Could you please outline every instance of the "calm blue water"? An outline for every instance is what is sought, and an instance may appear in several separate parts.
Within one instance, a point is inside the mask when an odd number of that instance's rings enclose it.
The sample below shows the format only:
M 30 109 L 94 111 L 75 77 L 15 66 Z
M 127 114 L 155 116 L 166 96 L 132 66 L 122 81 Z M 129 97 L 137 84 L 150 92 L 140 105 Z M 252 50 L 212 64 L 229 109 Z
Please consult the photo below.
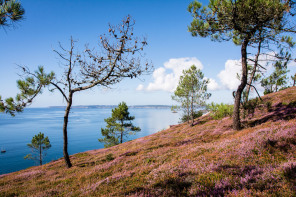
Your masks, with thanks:
M 52 147 L 47 151 L 47 155 L 44 160 L 44 163 L 63 157 L 63 153 L 62 149 L 63 145 L 63 138 L 62 131 L 64 110 L 59 108 L 27 108 L 24 112 L 12 117 L 6 114 L 0 113 L 0 148 L 5 148 L 6 153 L 0 153 L 0 174 L 21 170 L 31 166 L 36 165 L 36 161 L 23 159 L 25 155 L 29 154 L 31 150 L 26 145 L 31 142 L 32 137 L 40 132 L 42 132 L 49 137 Z M 104 118 L 111 116 L 111 109 L 101 109 L 97 108 L 91 109 L 77 108 L 73 108 L 70 114 L 68 128 L 69 154 L 72 154 L 89 150 L 98 149 L 105 147 L 102 143 L 98 142 L 98 138 L 102 138 L 100 128 L 105 126 Z M 149 135 L 161 130 L 165 129 L 170 125 L 179 123 L 179 113 L 171 113 L 170 109 L 129 109 L 131 115 L 135 116 L 134 125 L 139 126 L 142 130 L 135 135 L 131 136 L 126 140 L 134 139 Z

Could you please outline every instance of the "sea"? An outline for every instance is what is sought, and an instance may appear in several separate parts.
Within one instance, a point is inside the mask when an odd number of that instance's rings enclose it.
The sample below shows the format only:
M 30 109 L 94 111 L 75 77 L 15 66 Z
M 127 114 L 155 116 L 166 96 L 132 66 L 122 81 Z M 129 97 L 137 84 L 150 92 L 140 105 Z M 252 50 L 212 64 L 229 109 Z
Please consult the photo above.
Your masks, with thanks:
M 33 136 L 41 132 L 48 136 L 52 147 L 48 150 L 43 162 L 46 163 L 63 157 L 63 137 L 62 128 L 63 124 L 64 108 L 60 107 L 50 107 L 46 108 L 27 108 L 21 113 L 16 114 L 14 118 L 7 114 L 0 113 L 0 146 L 1 150 L 6 150 L 6 153 L 0 153 L 0 175 L 24 169 L 38 164 L 36 161 L 24 159 L 27 154 L 31 153 L 31 149 L 26 145 L 31 142 Z M 104 144 L 98 141 L 98 138 L 102 138 L 100 129 L 106 127 L 105 119 L 111 116 L 112 107 L 96 107 L 94 108 L 84 107 L 71 108 L 68 127 L 68 151 L 70 155 L 81 152 L 91 150 L 104 148 Z M 130 115 L 135 116 L 133 123 L 141 128 L 141 131 L 124 139 L 126 141 L 144 137 L 168 128 L 171 125 L 177 124 L 180 120 L 180 113 L 172 113 L 170 108 L 158 106 L 156 107 L 144 107 L 129 108 Z

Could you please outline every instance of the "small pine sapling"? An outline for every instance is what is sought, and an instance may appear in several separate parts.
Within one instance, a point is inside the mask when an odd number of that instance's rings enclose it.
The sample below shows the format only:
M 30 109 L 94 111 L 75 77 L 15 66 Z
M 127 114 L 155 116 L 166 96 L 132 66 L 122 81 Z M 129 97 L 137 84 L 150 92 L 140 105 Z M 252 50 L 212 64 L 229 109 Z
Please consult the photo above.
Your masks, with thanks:
M 32 144 L 27 144 L 28 147 L 31 148 L 32 153 L 25 156 L 24 159 L 31 159 L 39 162 L 39 163 L 41 166 L 43 161 L 46 154 L 46 152 L 51 146 L 48 136 L 44 137 L 44 134 L 40 132 L 32 138 L 31 143 Z

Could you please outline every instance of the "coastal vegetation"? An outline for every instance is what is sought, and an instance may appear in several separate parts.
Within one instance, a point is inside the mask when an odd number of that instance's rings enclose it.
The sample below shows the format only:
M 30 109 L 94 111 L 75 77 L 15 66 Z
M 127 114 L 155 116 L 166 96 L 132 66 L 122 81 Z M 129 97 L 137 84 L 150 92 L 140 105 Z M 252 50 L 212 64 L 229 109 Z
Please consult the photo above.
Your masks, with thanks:
M 194 117 L 195 118 L 199 116 L 199 114 L 196 110 L 206 105 L 206 101 L 211 95 L 211 94 L 207 92 L 207 84 L 209 83 L 209 79 L 205 79 L 204 75 L 199 68 L 198 70 L 195 65 L 193 65 L 187 70 L 183 70 L 182 75 L 181 77 L 180 75 L 179 83 L 172 97 L 172 99 L 180 103 L 183 110 L 184 115 L 183 113 L 182 122 L 187 121 L 187 122 L 191 121 L 191 126 L 193 126 L 194 121 Z
M 68 152 L 68 123 L 70 111 L 72 106 L 73 98 L 76 93 L 88 90 L 97 86 L 100 86 L 109 88 L 113 85 L 118 83 L 125 78 L 136 78 L 143 74 L 148 73 L 152 67 L 148 62 L 143 63 L 143 55 L 140 53 L 147 44 L 146 40 L 144 38 L 141 40 L 133 34 L 133 28 L 135 23 L 130 16 L 126 16 L 118 26 L 109 25 L 108 34 L 101 35 L 99 39 L 99 51 L 90 50 L 86 45 L 85 51 L 81 53 L 75 52 L 74 48 L 76 42 L 71 37 L 70 42 L 70 46 L 68 50 L 60 44 L 60 51 L 54 50 L 58 56 L 64 63 L 64 74 L 61 78 L 57 78 L 53 72 L 47 75 L 43 73 L 44 68 L 40 66 L 38 71 L 32 73 L 26 66 L 21 66 L 23 73 L 32 83 L 36 83 L 37 87 L 49 86 L 53 87 L 52 91 L 56 90 L 61 94 L 67 105 L 66 106 L 63 125 L 63 151 L 66 167 L 70 168 L 72 166 Z
M 231 41 L 240 48 L 240 61 L 241 73 L 235 73 L 241 82 L 233 93 L 234 104 L 215 103 L 205 104 L 212 94 L 207 92 L 210 81 L 195 64 L 182 72 L 172 98 L 181 105 L 171 107 L 173 112 L 180 107 L 183 111 L 182 123 L 145 137 L 129 141 L 124 140 L 130 135 L 142 130 L 131 122 L 136 118 L 130 115 L 128 105 L 124 101 L 112 110 L 111 117 L 105 119 L 106 127 L 101 129 L 102 138 L 97 140 L 105 145 L 104 149 L 92 150 L 72 155 L 68 155 L 68 127 L 74 96 L 96 87 L 110 88 L 126 78 L 134 79 L 150 73 L 153 67 L 144 57 L 143 50 L 148 44 L 145 38 L 135 37 L 134 30 L 135 21 L 129 16 L 125 17 L 119 25 L 115 26 L 110 25 L 105 34 L 100 35 L 98 49 L 93 49 L 87 45 L 82 53 L 76 50 L 76 41 L 71 37 L 69 46 L 65 47 L 59 43 L 59 50 L 54 50 L 64 69 L 59 77 L 55 72 L 45 73 L 46 66 L 39 66 L 35 72 L 24 66 L 20 66 L 22 79 L 16 82 L 20 93 L 14 98 L 3 100 L 0 95 L 0 111 L 14 116 L 16 112 L 20 112 L 48 87 L 50 91 L 57 91 L 66 103 L 63 119 L 63 158 L 42 165 L 46 150 L 51 147 L 49 139 L 41 132 L 33 137 L 31 143 L 27 145 L 33 151 L 24 158 L 38 161 L 40 165 L 16 172 L 0 175 L 0 196 L 296 196 L 296 89 L 295 85 L 296 75 L 291 77 L 294 87 L 288 87 L 288 65 L 293 59 L 292 54 L 295 43 L 290 35 L 296 33 L 295 24 L 290 21 L 295 17 L 296 2 L 291 0 L 212 0 L 205 6 L 196 0 L 187 7 L 193 19 L 188 29 L 193 37 L 209 37 L 215 41 Z M 10 25 L 23 18 L 24 10 L 19 2 L 11 0 L 0 1 L 0 27 Z M 266 71 L 267 65 L 260 62 L 261 56 L 266 56 L 265 61 L 271 64 L 275 70 L 268 76 Z M 259 81 L 264 89 L 264 96 L 260 96 L 254 84 Z M 256 98 L 249 96 L 252 90 L 256 90 Z M 209 112 L 205 114 L 199 110 L 204 107 Z M 160 75 L 164 75 L 165 70 L 161 70 Z
M 233 105 L 221 103 L 215 103 L 213 102 L 209 104 L 208 103 L 207 108 L 210 112 L 210 116 L 215 119 L 220 119 L 226 117 L 231 117 L 233 113 Z
M 31 159 L 37 161 L 41 166 L 43 161 L 45 156 L 46 156 L 46 152 L 51 146 L 48 136 L 44 137 L 44 133 L 39 132 L 39 134 L 35 135 L 32 139 L 30 144 L 27 144 L 28 147 L 31 148 L 31 153 L 25 156 L 24 159 Z
M 203 6 L 199 1 L 195 0 L 189 5 L 188 10 L 192 15 L 193 19 L 188 29 L 192 36 L 210 37 L 215 41 L 227 41 L 232 40 L 237 45 L 241 46 L 241 63 L 242 69 L 241 78 L 241 82 L 235 93 L 235 98 L 233 116 L 233 128 L 239 130 L 242 128 L 240 118 L 240 110 L 242 95 L 244 90 L 247 85 L 251 86 L 252 81 L 248 85 L 248 63 L 250 60 L 249 55 L 247 52 L 248 47 L 258 47 L 258 52 L 255 59 L 254 74 L 255 74 L 261 47 L 264 43 L 266 51 L 272 51 L 276 53 L 275 57 L 282 60 L 287 58 L 286 53 L 282 54 L 283 51 L 275 52 L 279 49 L 284 48 L 290 49 L 294 45 L 290 45 L 292 41 L 289 33 L 294 33 L 296 32 L 294 24 L 290 22 L 291 17 L 294 17 L 294 6 L 295 2 L 289 0 L 285 1 L 277 0 L 245 0 L 243 1 L 213 0 L 209 2 L 208 6 Z M 286 44 L 286 48 L 282 46 Z
M 15 116 L 15 113 L 20 112 L 22 112 L 24 108 L 31 100 L 36 94 L 34 93 L 37 93 L 28 87 L 20 86 L 18 86 L 21 92 L 21 93 L 17 94 L 16 98 L 15 99 L 11 97 L 5 99 L 0 96 L 0 113 L 3 112 L 10 114 L 11 116 Z M 25 11 L 20 2 L 13 0 L 0 0 L 0 28 L 9 27 L 13 26 L 16 23 L 20 21 L 24 18 Z
M 237 131 L 232 128 L 232 121 L 230 116 L 214 120 L 209 114 L 196 119 L 194 128 L 184 123 L 145 137 L 130 141 L 108 148 L 88 151 L 70 156 L 73 163 L 73 168 L 65 169 L 62 159 L 9 174 L 0 175 L 0 192 L 2 196 L 150 196 L 295 196 L 296 147 L 295 118 L 296 86 L 284 90 L 266 95 L 262 97 L 264 103 L 271 103 L 268 109 L 266 104 L 257 106 L 254 115 L 248 115 L 242 122 L 244 129 Z
M 284 63 L 280 61 L 278 61 L 274 64 L 275 70 L 267 77 L 262 79 L 261 82 L 261 86 L 264 87 L 264 94 L 273 93 L 271 92 L 276 92 L 287 87 L 288 80 L 287 73 L 290 71 L 288 70 L 287 69 L 287 62 Z
M 190 113 L 189 117 L 187 114 L 183 114 L 181 118 L 180 117 L 181 123 L 183 123 L 187 122 L 187 123 L 189 122 L 187 121 L 192 119 L 192 115 Z M 193 120 L 202 116 L 203 115 L 203 111 L 201 110 L 194 112 L 193 115 Z
M 105 147 L 105 148 L 117 145 L 121 143 L 123 143 L 123 139 L 129 135 L 131 135 L 137 132 L 141 131 L 141 129 L 140 128 L 133 125 L 132 122 L 135 118 L 134 116 L 130 116 L 130 114 L 128 110 L 128 107 L 125 102 L 121 102 L 116 108 L 112 109 L 112 116 L 104 120 L 107 124 L 106 128 L 101 128 L 101 133 L 104 138 L 98 139 L 99 142 L 103 142 Z

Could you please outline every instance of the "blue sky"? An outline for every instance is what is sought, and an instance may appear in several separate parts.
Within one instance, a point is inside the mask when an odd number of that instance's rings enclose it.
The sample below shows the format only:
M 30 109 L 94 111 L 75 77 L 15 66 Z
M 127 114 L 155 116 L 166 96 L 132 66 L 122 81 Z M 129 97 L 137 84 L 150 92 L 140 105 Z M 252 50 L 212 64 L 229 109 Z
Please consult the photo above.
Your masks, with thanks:
M 213 81 L 211 91 L 212 95 L 211 101 L 232 103 L 231 93 L 235 82 L 229 77 L 231 74 L 230 70 L 240 57 L 240 48 L 229 42 L 213 42 L 207 38 L 192 37 L 187 28 L 193 18 L 187 11 L 187 7 L 191 0 L 89 0 L 23 0 L 21 2 L 26 12 L 24 20 L 14 25 L 14 27 L 0 29 L 0 52 L 1 56 L 0 61 L 1 72 L 0 77 L 0 93 L 4 98 L 17 95 L 16 80 L 19 79 L 17 65 L 28 66 L 32 71 L 40 65 L 44 65 L 47 71 L 53 71 L 58 75 L 62 74 L 60 60 L 53 50 L 58 48 L 58 42 L 62 43 L 65 47 L 69 46 L 69 40 L 71 36 L 78 41 L 77 48 L 83 50 L 84 45 L 97 46 L 99 35 L 107 32 L 109 23 L 116 25 L 127 15 L 131 15 L 136 22 L 134 35 L 147 37 L 148 45 L 144 50 L 146 57 L 152 61 L 156 71 L 151 76 L 144 76 L 140 79 L 127 79 L 115 86 L 110 90 L 106 90 L 101 87 L 96 87 L 90 91 L 79 93 L 74 96 L 74 105 L 84 105 L 117 104 L 124 100 L 128 105 L 149 104 L 174 104 L 171 98 L 173 86 L 180 73 L 180 69 L 192 63 L 198 64 L 206 76 Z M 63 99 L 58 92 L 53 93 L 45 92 L 36 98 L 31 107 L 43 107 L 55 105 L 64 105 Z M 292 66 L 290 74 L 295 73 L 295 66 Z M 203 1 L 206 5 L 208 1 Z

